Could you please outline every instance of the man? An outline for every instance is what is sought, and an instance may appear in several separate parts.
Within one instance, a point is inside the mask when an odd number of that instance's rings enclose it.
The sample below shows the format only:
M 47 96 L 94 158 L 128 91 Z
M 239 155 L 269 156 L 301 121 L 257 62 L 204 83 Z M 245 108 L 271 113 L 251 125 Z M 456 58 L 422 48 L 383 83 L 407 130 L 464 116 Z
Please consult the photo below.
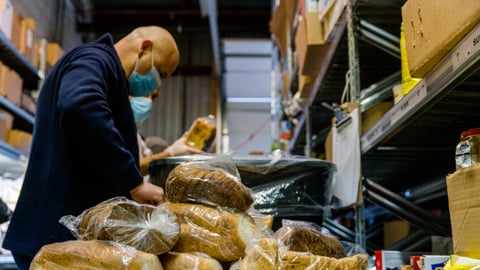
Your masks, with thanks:
M 78 215 L 84 210 L 115 196 L 126 196 L 140 203 L 152 202 L 157 204 L 163 201 L 163 189 L 148 182 L 144 182 L 138 166 L 139 162 L 136 127 L 128 96 L 146 96 L 159 87 L 162 80 L 171 75 L 179 63 L 179 51 L 173 38 L 165 29 L 155 26 L 139 27 L 114 44 L 111 34 L 105 34 L 94 42 L 82 45 L 72 50 L 62 57 L 52 69 L 45 80 L 38 99 L 36 119 L 29 162 L 21 192 L 4 241 L 4 248 L 11 251 L 19 269 L 28 269 L 34 256 L 43 245 L 73 239 L 72 235 L 58 220 L 65 215 Z

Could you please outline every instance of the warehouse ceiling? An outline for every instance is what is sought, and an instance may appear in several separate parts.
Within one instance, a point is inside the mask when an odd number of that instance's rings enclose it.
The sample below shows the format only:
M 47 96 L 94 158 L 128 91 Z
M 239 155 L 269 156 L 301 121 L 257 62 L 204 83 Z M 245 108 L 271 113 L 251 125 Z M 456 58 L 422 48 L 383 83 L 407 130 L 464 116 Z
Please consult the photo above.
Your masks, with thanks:
M 79 24 L 79 31 L 98 35 L 109 31 L 115 36 L 122 36 L 134 28 L 141 25 L 160 25 L 175 33 L 193 32 L 204 32 L 209 33 L 209 21 L 207 16 L 202 16 L 200 0 L 89 0 L 75 0 L 87 9 L 82 11 L 82 18 Z M 230 37 L 242 37 L 249 38 L 253 37 L 270 38 L 268 24 L 271 14 L 272 0 L 245 0 L 239 1 L 217 0 L 218 29 L 220 39 Z

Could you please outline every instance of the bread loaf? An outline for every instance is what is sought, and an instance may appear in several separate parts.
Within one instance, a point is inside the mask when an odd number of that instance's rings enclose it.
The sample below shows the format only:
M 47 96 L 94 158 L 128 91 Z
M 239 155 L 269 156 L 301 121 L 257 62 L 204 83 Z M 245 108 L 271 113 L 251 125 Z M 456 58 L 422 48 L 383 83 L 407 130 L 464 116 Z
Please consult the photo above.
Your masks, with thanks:
M 134 248 L 116 243 L 111 243 L 94 240 L 88 241 L 74 240 L 64 242 L 51 244 L 43 246 L 35 256 L 30 266 L 30 270 L 59 270 L 70 269 L 81 270 L 104 269 L 146 270 L 163 270 L 162 266 L 157 256 L 155 255 L 136 250 Z
M 128 245 L 145 252 L 156 254 L 162 254 L 170 250 L 175 244 L 178 239 L 180 232 L 180 225 L 175 214 L 166 209 L 161 205 L 157 207 L 144 204 L 138 204 L 132 201 L 122 200 L 111 200 L 99 204 L 96 206 L 86 210 L 82 215 L 81 221 L 78 230 L 79 235 L 82 240 L 108 240 Z
M 248 244 L 252 241 L 255 230 L 255 226 L 251 217 L 243 213 L 233 213 L 226 210 L 221 210 L 198 204 L 176 203 L 170 203 L 166 202 L 166 207 L 176 214 L 180 221 L 181 225 L 181 232 L 178 241 L 171 251 L 184 252 L 202 252 L 221 262 L 228 262 L 237 260 L 245 255 L 245 250 Z
M 277 239 L 264 237 L 266 238 L 261 238 L 252 246 L 246 249 L 246 256 L 242 260 L 240 264 L 239 270 L 250 270 L 254 269 L 271 270 L 277 270 L 279 266 L 278 257 L 278 244 Z
M 289 251 L 309 252 L 315 255 L 317 255 L 338 258 L 346 257 L 346 253 L 340 241 L 335 237 L 324 234 L 312 227 L 293 224 L 289 225 L 284 225 L 275 232 L 274 237 L 278 239 L 286 246 Z
M 240 211 L 246 211 L 253 203 L 253 198 L 249 189 L 241 183 L 239 178 L 220 168 L 210 167 L 204 164 L 196 163 L 185 163 L 178 165 L 170 172 L 165 185 L 165 194 L 168 201 L 173 202 L 198 203 L 210 206 L 218 206 L 231 208 Z
M 192 253 L 169 252 L 162 255 L 161 260 L 163 266 L 165 270 L 223 270 L 221 264 L 216 260 L 205 254 L 201 253 Z
M 366 254 L 358 254 L 350 257 L 346 257 L 339 259 L 324 256 L 314 255 L 310 253 L 302 252 L 290 251 L 280 248 L 279 253 L 280 257 L 279 270 L 323 270 L 327 269 L 332 270 L 366 270 L 368 266 L 368 258 Z

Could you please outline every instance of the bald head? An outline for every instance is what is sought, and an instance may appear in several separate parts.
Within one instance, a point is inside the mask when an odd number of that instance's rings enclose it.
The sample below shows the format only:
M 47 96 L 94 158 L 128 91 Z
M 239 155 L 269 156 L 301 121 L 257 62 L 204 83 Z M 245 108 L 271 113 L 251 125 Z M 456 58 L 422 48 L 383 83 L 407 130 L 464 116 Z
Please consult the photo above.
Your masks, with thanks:
M 176 42 L 170 33 L 163 28 L 156 26 L 143 26 L 135 29 L 129 34 L 116 43 L 115 47 L 122 63 L 127 78 L 135 68 L 141 74 L 146 73 L 151 67 L 153 52 L 153 63 L 163 79 L 171 75 L 177 67 L 179 62 L 179 53 Z

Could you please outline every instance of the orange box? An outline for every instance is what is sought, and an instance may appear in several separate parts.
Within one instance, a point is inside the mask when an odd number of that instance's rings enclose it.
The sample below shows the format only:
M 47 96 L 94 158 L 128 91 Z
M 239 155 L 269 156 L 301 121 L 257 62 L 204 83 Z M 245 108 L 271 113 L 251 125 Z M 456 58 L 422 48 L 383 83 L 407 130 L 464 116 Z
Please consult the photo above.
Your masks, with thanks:
M 7 134 L 6 143 L 7 143 L 13 146 L 26 152 L 30 152 L 32 139 L 32 134 L 29 133 L 21 130 L 14 129 L 10 129 Z
M 7 111 L 2 109 L 0 109 L 0 140 L 5 141 L 6 138 L 9 130 L 12 128 L 14 116 Z
M 36 60 L 38 60 L 38 48 L 35 43 L 36 42 L 35 37 L 35 20 L 32 18 L 24 18 L 21 22 L 20 36 L 19 51 L 23 54 L 36 66 Z
M 47 63 L 51 65 L 52 67 L 56 62 L 57 60 L 63 56 L 64 52 L 63 48 L 57 43 L 48 43 L 47 48 Z
M 20 106 L 21 102 L 23 86 L 23 79 L 19 76 L 17 72 L 2 64 L 0 68 L 0 94 L 4 96 L 14 104 Z
M 36 111 L 36 107 L 37 103 L 34 97 L 33 98 L 30 94 L 22 93 L 21 103 L 21 107 L 31 114 L 35 115 Z
M 23 18 L 19 13 L 14 10 L 13 12 L 12 23 L 12 31 L 10 39 L 11 43 L 13 44 L 15 48 L 19 49 L 20 45 L 21 27 L 22 22 Z
M 319 71 L 328 49 L 329 45 L 325 42 L 321 23 L 318 19 L 318 16 L 316 12 L 307 12 L 303 17 L 299 18 L 298 26 L 295 37 L 296 52 L 298 57 L 299 71 L 301 75 L 316 76 Z

